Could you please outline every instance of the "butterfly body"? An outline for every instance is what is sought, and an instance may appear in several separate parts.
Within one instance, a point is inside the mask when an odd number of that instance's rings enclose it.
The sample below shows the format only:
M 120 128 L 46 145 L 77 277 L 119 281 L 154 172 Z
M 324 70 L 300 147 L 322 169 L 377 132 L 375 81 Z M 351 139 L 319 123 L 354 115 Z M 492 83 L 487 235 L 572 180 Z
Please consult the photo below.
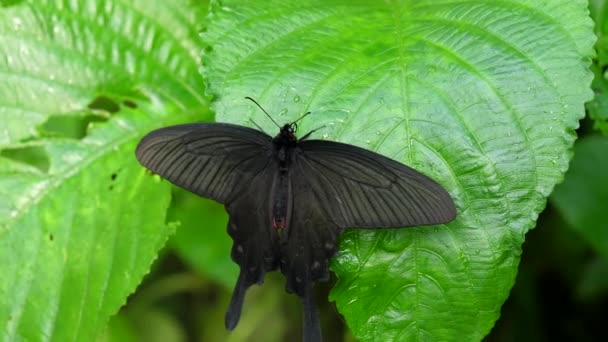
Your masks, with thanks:
M 277 230 L 281 236 L 291 218 L 292 200 L 292 189 L 289 177 L 289 168 L 295 156 L 294 151 L 297 147 L 297 141 L 294 128 L 290 125 L 286 124 L 281 129 L 279 133 L 272 140 L 273 150 L 273 154 L 277 164 L 278 172 L 277 177 L 275 177 L 272 186 L 272 195 L 271 200 L 272 206 L 271 210 L 272 214 L 272 227 Z
M 454 204 L 447 192 L 433 180 L 402 164 L 376 153 L 354 146 L 332 141 L 306 139 L 310 133 L 297 140 L 296 135 L 297 125 L 293 123 L 282 126 L 274 138 L 261 131 L 242 126 L 220 123 L 201 123 L 167 127 L 152 132 L 142 139 L 136 150 L 136 156 L 143 165 L 179 186 L 197 194 L 223 203 L 229 215 L 228 232 L 234 241 L 231 257 L 240 267 L 240 272 L 226 316 L 226 326 L 230 331 L 238 323 L 246 290 L 252 285 L 262 283 L 265 273 L 279 269 L 286 276 L 286 290 L 299 296 L 302 300 L 304 312 L 304 341 L 316 341 L 321 339 L 320 327 L 312 295 L 313 283 L 329 279 L 329 260 L 336 252 L 336 241 L 339 234 L 347 227 L 371 228 L 400 227 L 446 223 L 453 219 L 456 213 Z

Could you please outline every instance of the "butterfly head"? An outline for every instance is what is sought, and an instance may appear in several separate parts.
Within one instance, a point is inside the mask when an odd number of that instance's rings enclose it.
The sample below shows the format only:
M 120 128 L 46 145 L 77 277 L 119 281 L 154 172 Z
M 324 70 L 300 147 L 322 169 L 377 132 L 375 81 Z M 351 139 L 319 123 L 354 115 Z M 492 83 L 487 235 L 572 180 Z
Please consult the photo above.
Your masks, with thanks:
M 275 138 L 276 139 L 280 140 L 287 143 L 297 141 L 296 134 L 295 136 L 297 129 L 297 124 L 298 123 L 294 122 L 292 123 L 286 124 L 281 127 L 280 132 Z
M 296 134 L 298 127 L 297 123 L 305 117 L 310 114 L 311 114 L 311 112 L 307 112 L 299 118 L 291 123 L 286 124 L 281 127 L 279 136 L 280 135 L 283 139 L 285 141 L 292 142 L 296 142 L 297 140 L 295 133 Z

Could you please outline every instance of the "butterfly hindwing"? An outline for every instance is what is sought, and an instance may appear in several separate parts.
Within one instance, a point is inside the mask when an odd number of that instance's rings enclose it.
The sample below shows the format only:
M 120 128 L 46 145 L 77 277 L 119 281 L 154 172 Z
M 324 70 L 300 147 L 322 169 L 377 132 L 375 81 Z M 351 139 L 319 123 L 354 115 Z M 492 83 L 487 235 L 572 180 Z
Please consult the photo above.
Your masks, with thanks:
M 281 272 L 286 276 L 286 290 L 299 296 L 302 302 L 304 327 L 304 341 L 320 341 L 321 337 L 320 326 L 317 310 L 313 296 L 313 284 L 318 281 L 327 281 L 329 277 L 329 259 L 337 252 L 336 241 L 342 229 L 333 222 L 327 212 L 316 198 L 313 190 L 313 186 L 299 168 L 291 168 L 289 173 L 292 186 L 292 201 L 295 208 L 281 240 L 280 249 L 281 260 L 280 264 Z
M 226 326 L 230 331 L 235 327 L 239 319 L 245 293 L 251 285 L 263 282 L 265 273 L 276 270 L 279 264 L 279 239 L 276 232 L 272 227 L 271 217 L 269 209 L 270 204 L 270 194 L 269 190 L 276 173 L 276 169 L 267 169 L 246 180 L 247 187 L 225 207 L 229 215 L 228 232 L 233 239 L 232 258 L 239 266 L 240 272 L 226 316 Z
M 293 186 L 293 204 L 296 208 L 286 229 L 286 236 L 281 242 L 281 269 L 287 279 L 286 288 L 288 292 L 303 295 L 305 291 L 304 282 L 314 282 L 320 280 L 327 280 L 329 276 L 328 261 L 336 252 L 336 238 L 343 230 L 333 222 L 325 209 L 321 207 L 315 196 L 312 186 L 305 177 L 301 175 L 297 169 L 293 169 L 291 173 L 291 179 Z

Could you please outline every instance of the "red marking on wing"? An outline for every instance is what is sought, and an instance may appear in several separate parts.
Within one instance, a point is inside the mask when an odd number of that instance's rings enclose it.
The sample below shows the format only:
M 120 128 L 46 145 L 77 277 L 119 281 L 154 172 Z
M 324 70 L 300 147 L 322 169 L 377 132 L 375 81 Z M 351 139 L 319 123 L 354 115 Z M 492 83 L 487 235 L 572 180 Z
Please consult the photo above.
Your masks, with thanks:
M 277 222 L 276 218 L 273 218 L 272 224 L 274 229 L 285 229 L 286 225 L 286 221 L 285 218 L 281 218 L 279 222 Z

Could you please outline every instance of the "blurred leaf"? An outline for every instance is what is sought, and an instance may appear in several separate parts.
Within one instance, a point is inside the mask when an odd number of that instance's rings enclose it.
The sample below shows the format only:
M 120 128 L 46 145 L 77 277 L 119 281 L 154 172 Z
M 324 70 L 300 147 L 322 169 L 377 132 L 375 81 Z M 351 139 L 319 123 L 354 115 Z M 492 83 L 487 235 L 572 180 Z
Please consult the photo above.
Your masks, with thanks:
M 574 229 L 601 255 L 608 256 L 608 222 L 606 218 L 606 203 L 608 203 L 608 177 L 605 176 L 608 169 L 608 161 L 606 157 L 608 149 L 608 137 L 596 136 L 590 136 L 580 140 L 575 144 L 574 156 L 564 182 L 557 186 L 551 197 L 552 204 L 556 207 L 567 222 Z
M 141 340 L 138 338 L 133 325 L 128 316 L 119 313 L 116 315 L 112 316 L 105 330 L 102 335 L 97 338 L 97 342 L 137 342 Z
M 595 94 L 594 99 L 586 104 L 586 107 L 590 117 L 594 123 L 594 128 L 606 135 L 608 135 L 608 80 L 606 77 L 606 73 L 601 71 L 606 68 L 599 69 L 601 68 L 595 64 L 591 67 L 594 74 L 594 78 L 592 83 L 592 87 Z
M 228 220 L 223 206 L 210 200 L 205 199 L 181 189 L 175 189 L 172 204 L 168 213 L 168 220 L 180 222 L 177 234 L 173 236 L 169 243 L 180 255 L 187 262 L 200 273 L 208 275 L 212 279 L 220 282 L 232 290 L 238 275 L 238 268 L 230 258 L 232 242 L 225 229 Z
M 590 13 L 595 22 L 595 32 L 598 38 L 595 44 L 597 55 L 593 62 L 592 69 L 594 73 L 594 77 L 592 85 L 595 95 L 594 99 L 586 104 L 589 115 L 594 122 L 594 128 L 600 131 L 605 135 L 608 135 L 608 81 L 606 77 L 606 67 L 608 64 L 608 36 L 605 35 L 608 33 L 608 24 L 606 20 L 608 17 L 608 5 L 605 0 L 591 0 L 589 4 Z
M 517 279 L 508 299 L 501 309 L 501 317 L 484 341 L 489 342 L 522 341 L 591 341 L 602 340 L 605 330 L 604 315 L 608 297 L 600 297 L 588 302 L 582 301 L 580 296 L 575 293 L 585 272 L 585 266 L 594 255 L 590 251 L 589 245 L 574 231 L 567 224 L 551 204 L 540 216 L 535 229 L 527 234 L 525 243 L 523 247 L 524 253 L 518 272 Z
M 141 312 L 136 321 L 136 325 L 138 325 L 138 331 L 140 332 L 139 341 L 156 342 L 165 342 L 169 341 L 174 342 L 187 341 L 186 334 L 175 317 L 161 310 L 147 310 Z
M 112 317 L 106 330 L 104 337 L 108 342 L 112 341 L 123 342 L 119 334 L 126 329 L 132 337 L 125 337 L 125 341 L 183 341 L 188 340 L 188 332 L 191 328 L 187 324 L 189 320 L 184 320 L 183 314 L 191 315 L 190 308 L 192 303 L 179 302 L 180 294 L 190 302 L 198 294 L 208 295 L 209 283 L 193 273 L 168 273 L 163 264 L 168 260 L 161 257 L 150 274 L 134 295 L 129 298 L 129 303 L 116 315 Z
M 608 63 L 608 40 L 604 39 L 604 37 L 608 31 L 608 23 L 606 20 L 608 17 L 608 4 L 606 0 L 590 0 L 589 3 L 590 14 L 596 24 L 595 25 L 594 30 L 599 39 L 596 43 L 596 47 L 598 48 L 598 60 L 600 61 L 599 65 L 603 67 Z
M 251 341 L 284 341 L 299 340 L 293 336 L 301 336 L 300 332 L 289 334 L 288 328 L 293 316 L 292 312 L 287 311 L 285 307 L 294 307 L 295 302 L 300 301 L 284 292 L 283 277 L 276 274 L 268 274 L 262 287 L 258 286 L 252 286 L 246 295 L 244 306 L 249 309 L 243 311 L 238 327 L 233 331 L 229 332 L 224 329 L 225 311 L 229 303 L 231 292 L 226 292 L 219 305 L 221 310 L 209 307 L 202 308 L 198 315 L 199 320 L 196 325 L 200 332 L 200 341 L 223 341 L 228 342 Z
M 490 330 L 514 281 L 525 232 L 531 229 L 548 196 L 567 168 L 574 130 L 584 113 L 583 103 L 591 97 L 589 67 L 594 37 L 585 1 L 559 1 L 513 0 L 496 2 L 444 1 L 394 1 L 390 2 L 305 0 L 296 2 L 224 0 L 213 3 L 204 40 L 209 43 L 203 56 L 204 72 L 218 121 L 250 125 L 250 118 L 273 134 L 277 128 L 256 108 L 242 98 L 247 95 L 255 98 L 282 123 L 292 121 L 308 110 L 314 112 L 299 123 L 300 133 L 324 126 L 317 137 L 351 143 L 371 149 L 412 166 L 442 183 L 457 202 L 459 216 L 450 225 L 402 230 L 351 230 L 343 236 L 340 254 L 332 265 L 340 280 L 332 295 L 356 337 L 362 340 L 478 340 Z
M 161 126 L 202 118 L 206 103 L 200 94 L 204 86 L 197 72 L 200 43 L 194 19 L 201 13 L 202 6 L 190 6 L 188 1 L 149 2 L 145 1 L 44 0 L 11 2 L 11 6 L 0 8 L 0 119 L 0 261 L 2 277 L 0 281 L 0 340 L 27 340 L 92 341 L 141 280 L 171 231 L 164 223 L 170 199 L 170 185 L 147 174 L 135 160 L 133 153 L 136 144 L 144 133 Z M 48 134 L 48 127 L 41 128 L 47 120 L 60 116 L 82 118 L 94 111 L 105 111 L 106 107 L 93 108 L 88 105 L 103 96 L 116 105 L 105 117 L 105 121 L 87 124 L 86 136 L 82 140 L 70 139 L 76 133 L 69 129 L 58 136 Z
M 178 322 L 174 316 L 167 312 L 153 307 L 147 307 L 146 310 L 137 311 L 137 315 L 129 314 L 122 312 L 112 317 L 103 335 L 96 342 L 136 342 L 140 341 L 153 342 L 174 342 L 187 341 L 186 334 L 182 325 Z
M 586 266 L 581 280 L 578 287 L 577 292 L 580 297 L 589 301 L 593 301 L 608 294 L 608 258 L 604 257 L 598 257 Z

